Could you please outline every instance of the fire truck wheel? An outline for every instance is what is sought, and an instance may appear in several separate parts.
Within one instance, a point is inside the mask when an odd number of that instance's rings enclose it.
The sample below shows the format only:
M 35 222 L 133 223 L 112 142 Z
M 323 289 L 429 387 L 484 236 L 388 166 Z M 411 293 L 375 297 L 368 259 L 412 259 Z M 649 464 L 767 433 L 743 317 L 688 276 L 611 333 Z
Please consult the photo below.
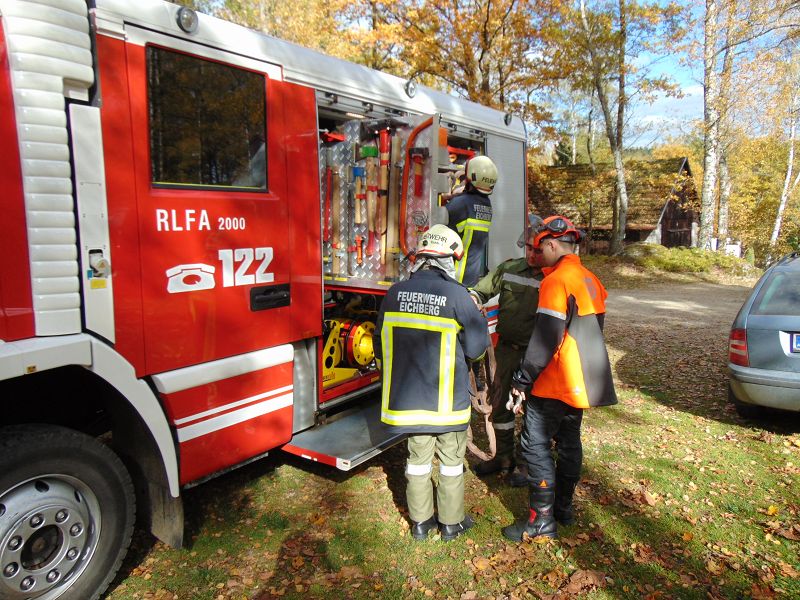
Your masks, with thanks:
M 130 544 L 134 524 L 135 502 L 133 486 L 129 473 L 114 452 L 94 438 L 68 429 L 47 425 L 26 425 L 0 428 L 0 598 L 11 600 L 31 599 L 42 600 L 96 600 L 107 587 L 117 572 Z

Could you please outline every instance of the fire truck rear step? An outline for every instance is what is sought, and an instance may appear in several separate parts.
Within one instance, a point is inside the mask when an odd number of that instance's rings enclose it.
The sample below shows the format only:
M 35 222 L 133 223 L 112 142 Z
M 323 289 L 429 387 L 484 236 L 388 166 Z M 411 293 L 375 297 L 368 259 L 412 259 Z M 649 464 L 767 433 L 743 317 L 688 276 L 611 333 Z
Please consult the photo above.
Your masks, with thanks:
M 406 439 L 407 435 L 395 433 L 380 421 L 380 400 L 378 399 L 342 416 L 336 420 L 325 423 L 295 435 L 290 442 L 281 448 L 285 451 L 307 459 L 333 466 L 343 471 L 347 471 L 377 455 L 394 445 Z

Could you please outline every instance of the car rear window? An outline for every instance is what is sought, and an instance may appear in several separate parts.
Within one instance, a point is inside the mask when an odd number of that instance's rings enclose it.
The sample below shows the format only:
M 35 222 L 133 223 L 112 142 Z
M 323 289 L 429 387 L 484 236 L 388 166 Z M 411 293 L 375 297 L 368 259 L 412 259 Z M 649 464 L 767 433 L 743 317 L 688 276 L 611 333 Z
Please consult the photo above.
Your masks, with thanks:
M 772 315 L 783 315 L 800 316 L 800 271 L 774 271 L 760 291 L 755 301 L 751 312 L 755 314 Z

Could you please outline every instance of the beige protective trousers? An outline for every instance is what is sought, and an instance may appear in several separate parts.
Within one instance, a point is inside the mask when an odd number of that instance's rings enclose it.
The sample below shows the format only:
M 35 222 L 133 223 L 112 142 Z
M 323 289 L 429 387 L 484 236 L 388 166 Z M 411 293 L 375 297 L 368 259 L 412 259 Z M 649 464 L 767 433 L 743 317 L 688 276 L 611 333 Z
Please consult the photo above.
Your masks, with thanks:
M 439 459 L 439 475 L 436 490 L 436 503 L 438 510 L 438 520 L 441 524 L 450 525 L 458 524 L 465 518 L 464 501 L 464 459 L 466 450 L 467 430 L 433 435 L 414 435 L 408 438 L 409 455 L 406 472 L 407 484 L 406 493 L 410 519 L 418 523 L 428 520 L 434 513 L 432 466 L 434 455 Z

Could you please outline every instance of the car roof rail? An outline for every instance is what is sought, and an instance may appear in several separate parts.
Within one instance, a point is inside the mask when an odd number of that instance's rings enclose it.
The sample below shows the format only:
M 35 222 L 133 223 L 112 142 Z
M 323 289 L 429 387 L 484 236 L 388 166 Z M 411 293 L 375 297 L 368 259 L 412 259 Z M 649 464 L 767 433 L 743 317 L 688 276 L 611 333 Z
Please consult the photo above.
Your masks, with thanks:
M 777 261 L 776 265 L 783 265 L 794 261 L 800 258 L 800 251 L 794 251 L 782 257 L 782 258 Z

